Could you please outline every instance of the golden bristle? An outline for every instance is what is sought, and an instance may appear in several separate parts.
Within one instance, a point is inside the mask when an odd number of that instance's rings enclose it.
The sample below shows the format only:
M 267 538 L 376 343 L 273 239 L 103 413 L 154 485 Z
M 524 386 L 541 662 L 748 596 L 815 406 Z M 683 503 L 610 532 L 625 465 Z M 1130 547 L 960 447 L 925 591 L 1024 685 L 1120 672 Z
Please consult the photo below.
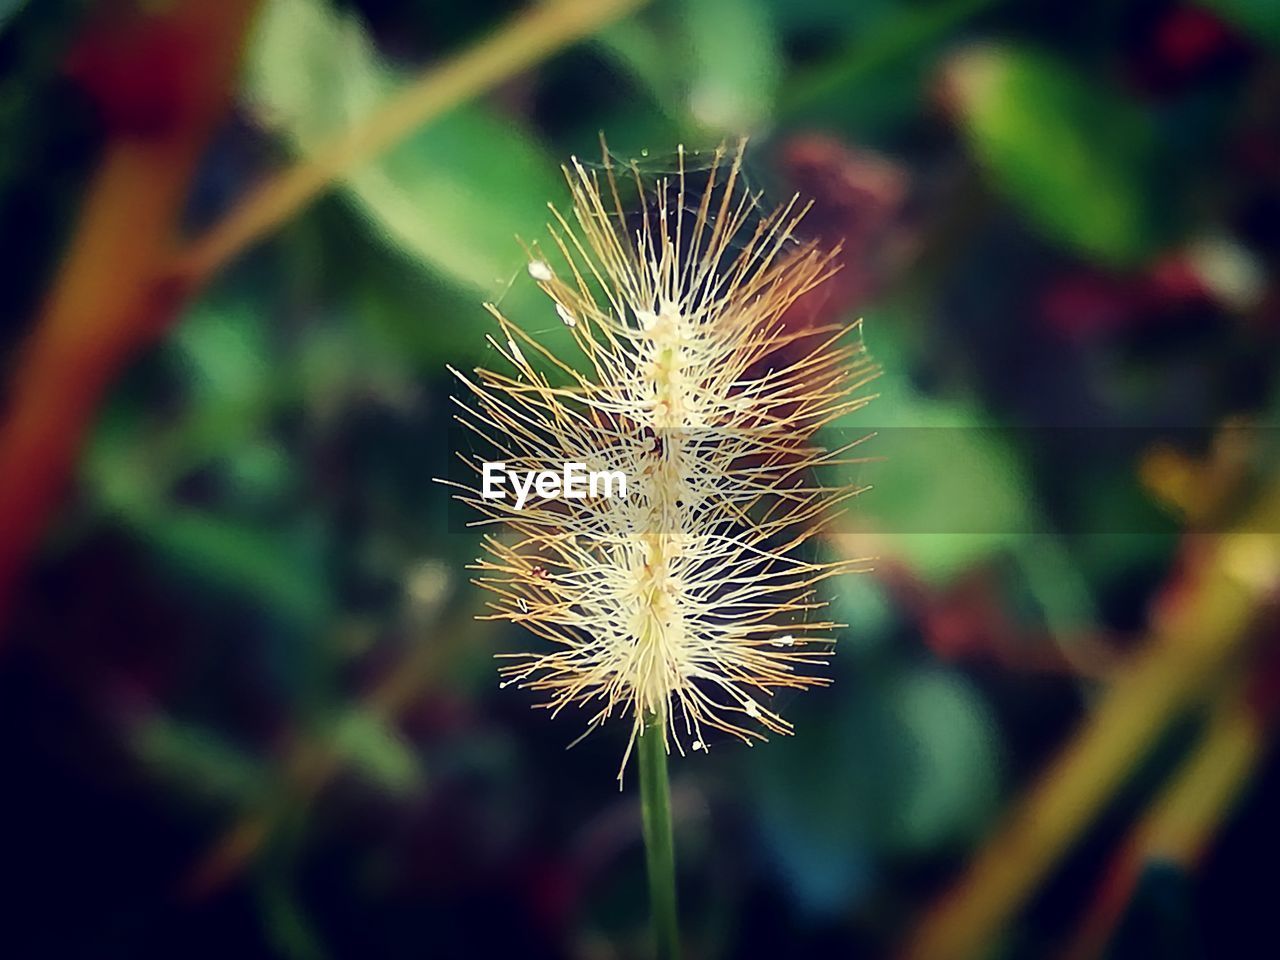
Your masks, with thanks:
M 580 357 L 562 359 L 490 306 L 502 334 L 490 340 L 512 369 L 457 374 L 476 400 L 458 419 L 493 445 L 512 470 L 542 470 L 571 461 L 637 478 L 627 499 L 530 500 L 518 511 L 511 500 L 490 500 L 468 485 L 460 498 L 511 530 L 511 538 L 488 537 L 477 583 L 494 593 L 491 616 L 522 624 L 549 644 L 540 652 L 513 655 L 501 671 L 505 682 L 540 692 L 554 714 L 571 705 L 589 708 L 588 731 L 615 715 L 629 717 L 631 733 L 622 767 L 647 716 L 663 716 L 669 747 L 705 749 L 708 727 L 748 742 L 791 727 L 768 703 L 775 692 L 825 682 L 809 670 L 825 664 L 837 624 L 815 618 L 818 584 L 857 565 L 800 560 L 796 549 L 820 530 L 856 488 L 822 486 L 814 468 L 837 462 L 848 447 L 829 451 L 818 442 L 818 430 L 867 401 L 856 393 L 875 373 L 860 344 L 843 344 L 844 328 L 788 329 L 787 309 L 834 272 L 834 252 L 795 237 L 805 210 L 796 198 L 763 217 L 742 181 L 742 146 L 718 149 L 694 190 L 681 152 L 677 172 L 648 187 L 634 164 L 622 177 L 608 160 L 597 170 L 575 161 L 565 169 L 573 201 L 569 217 L 555 211 L 551 234 L 558 265 L 531 249 L 529 273 L 552 301 Z M 630 220 L 621 196 L 634 192 L 636 207 Z

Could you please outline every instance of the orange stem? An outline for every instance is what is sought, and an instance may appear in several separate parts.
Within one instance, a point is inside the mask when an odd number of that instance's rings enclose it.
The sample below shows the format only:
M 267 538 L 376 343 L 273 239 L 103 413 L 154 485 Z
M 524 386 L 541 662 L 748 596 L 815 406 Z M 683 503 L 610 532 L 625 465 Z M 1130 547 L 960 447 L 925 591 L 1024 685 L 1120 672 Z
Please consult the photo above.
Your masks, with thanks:
M 159 282 L 170 257 L 190 183 L 206 143 L 228 105 L 239 51 L 257 0 L 180 0 L 163 19 L 168 36 L 195 38 L 188 46 L 172 114 L 153 130 L 117 130 L 108 143 L 66 255 L 28 341 L 22 347 L 8 396 L 9 414 L 0 427 L 0 622 L 4 621 L 24 565 L 60 499 L 84 437 L 106 389 L 129 357 L 161 329 L 182 294 L 174 285 Z M 126 62 L 122 68 L 140 73 L 149 65 Z
M 228 101 L 242 37 L 258 0 L 179 0 L 165 19 L 169 36 L 195 38 L 179 89 L 188 93 L 177 116 L 159 132 L 118 138 L 109 143 L 66 258 L 19 361 L 9 397 L 11 413 L 0 427 L 0 627 L 5 623 L 18 577 L 53 513 L 105 390 L 139 347 L 162 332 L 188 298 L 240 252 L 291 218 L 344 175 L 393 145 L 427 121 L 641 6 L 647 0 L 558 0 L 532 7 L 481 43 L 426 71 L 366 121 L 308 160 L 265 182 L 204 236 L 185 246 L 178 246 L 177 226 L 199 156 Z

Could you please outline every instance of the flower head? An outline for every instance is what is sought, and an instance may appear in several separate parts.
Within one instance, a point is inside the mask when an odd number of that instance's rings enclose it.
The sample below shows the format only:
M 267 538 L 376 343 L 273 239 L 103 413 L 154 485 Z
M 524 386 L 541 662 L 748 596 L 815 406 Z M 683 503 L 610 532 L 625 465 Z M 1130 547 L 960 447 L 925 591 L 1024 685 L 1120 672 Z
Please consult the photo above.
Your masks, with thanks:
M 501 670 L 505 682 L 538 691 L 555 714 L 571 706 L 586 708 L 588 731 L 614 716 L 626 718 L 632 732 L 623 764 L 644 722 L 659 716 L 675 749 L 705 749 L 710 729 L 748 742 L 791 729 L 770 703 L 776 692 L 825 682 L 812 669 L 826 664 L 837 625 L 821 618 L 820 584 L 851 565 L 818 561 L 800 549 L 857 489 L 823 484 L 816 469 L 840 462 L 853 443 L 832 451 L 819 443 L 819 429 L 866 402 L 857 392 L 876 372 L 846 327 L 790 329 L 787 308 L 832 274 L 834 252 L 797 238 L 804 211 L 797 198 L 763 217 L 743 183 L 741 146 L 716 150 L 709 167 L 693 173 L 682 154 L 676 172 L 648 183 L 636 168 L 588 168 L 576 160 L 565 170 L 574 202 L 568 217 L 553 210 L 554 265 L 537 247 L 530 250 L 529 274 L 550 298 L 574 345 L 571 355 L 557 355 L 490 306 L 503 335 L 490 340 L 507 368 L 458 375 L 475 399 L 459 418 L 500 452 L 508 470 L 538 470 L 567 462 L 632 479 L 628 496 L 573 499 L 488 500 L 470 486 L 460 498 L 509 528 L 510 536 L 488 536 L 477 582 L 494 593 L 491 616 L 521 623 L 547 643 L 539 652 L 513 655 Z

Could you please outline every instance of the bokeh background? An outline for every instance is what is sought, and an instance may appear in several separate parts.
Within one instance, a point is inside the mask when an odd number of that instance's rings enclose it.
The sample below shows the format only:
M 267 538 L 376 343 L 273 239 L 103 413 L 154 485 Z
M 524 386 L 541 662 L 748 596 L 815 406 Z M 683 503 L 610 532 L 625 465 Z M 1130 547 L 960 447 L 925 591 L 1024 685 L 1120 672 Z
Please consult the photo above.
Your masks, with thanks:
M 798 735 L 749 750 L 727 743 L 672 764 L 683 929 L 689 957 L 1233 957 L 1274 951 L 1280 759 L 1270 736 L 1280 693 L 1280 461 L 1276 460 L 1280 323 L 1280 5 L 1271 0 L 1027 3 L 1010 0 L 678 0 L 522 5 L 502 0 L 8 0 L 0 4 L 0 315 L 5 387 L 0 443 L 0 872 L 0 954 L 10 957 L 644 957 L 649 947 L 635 783 L 614 781 L 625 732 L 607 729 L 566 752 L 579 727 L 532 710 L 528 694 L 498 688 L 492 656 L 533 642 L 513 628 L 472 620 L 482 603 L 464 567 L 478 549 L 431 478 L 448 470 L 450 381 L 444 367 L 485 363 L 486 299 L 538 335 L 558 336 L 515 239 L 541 236 L 566 157 L 633 159 L 660 173 L 675 154 L 751 134 L 747 173 L 769 198 L 812 197 L 812 233 L 845 246 L 819 313 L 855 324 L 883 368 L 876 401 L 840 428 L 877 434 L 851 479 L 871 485 L 825 551 L 879 557 L 874 573 L 841 579 L 831 592 L 845 629 L 829 687 L 784 703 Z M 382 109 L 409 88 L 418 98 L 404 123 Z

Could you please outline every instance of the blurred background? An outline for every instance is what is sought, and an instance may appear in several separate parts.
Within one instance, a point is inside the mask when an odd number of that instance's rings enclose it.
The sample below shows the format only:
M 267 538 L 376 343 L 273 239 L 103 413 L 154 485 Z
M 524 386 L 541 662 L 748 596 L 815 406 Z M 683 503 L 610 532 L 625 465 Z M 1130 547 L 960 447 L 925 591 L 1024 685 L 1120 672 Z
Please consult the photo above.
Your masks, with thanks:
M 825 551 L 880 559 L 834 586 L 835 618 L 847 623 L 827 687 L 782 704 L 798 735 L 749 750 L 726 743 L 672 764 L 683 929 L 688 957 L 1231 957 L 1274 951 L 1280 757 L 1270 736 L 1280 696 L 1280 472 L 1275 426 L 1280 422 L 1280 5 L 1271 0 L 1046 4 L 993 0 L 563 0 L 527 6 L 505 0 L 5 0 L 0 3 L 0 316 L 5 384 L 0 431 L 0 870 L 5 871 L 0 950 L 7 957 L 645 957 L 650 946 L 635 782 L 613 779 L 626 732 L 608 728 L 566 752 L 580 726 L 530 709 L 531 695 L 498 688 L 492 655 L 536 642 L 513 628 L 472 620 L 483 604 L 463 567 L 478 551 L 437 484 L 450 458 L 449 365 L 486 363 L 484 300 L 553 343 L 558 322 L 528 277 L 518 241 L 543 235 L 547 202 L 565 202 L 559 163 L 602 151 L 660 173 L 675 154 L 751 134 L 747 173 L 770 199 L 813 198 L 808 230 L 843 247 L 841 272 L 804 317 L 856 323 L 883 370 L 875 402 L 839 427 L 876 434 L 849 480 L 872 484 Z

